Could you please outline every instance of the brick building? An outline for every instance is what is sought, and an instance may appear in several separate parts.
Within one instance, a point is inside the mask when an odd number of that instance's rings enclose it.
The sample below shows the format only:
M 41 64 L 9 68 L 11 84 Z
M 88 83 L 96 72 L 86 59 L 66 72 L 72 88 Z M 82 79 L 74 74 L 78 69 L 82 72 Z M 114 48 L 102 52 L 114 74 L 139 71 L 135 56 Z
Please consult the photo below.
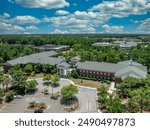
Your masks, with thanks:
M 77 65 L 77 70 L 80 76 L 90 77 L 92 78 L 103 79 L 115 81 L 116 83 L 120 83 L 122 80 L 128 76 L 134 77 L 137 78 L 146 78 L 147 72 L 147 67 L 140 64 L 132 61 L 132 60 L 128 61 L 127 61 L 116 63 L 117 64 L 113 63 L 97 62 L 87 61 L 83 62 L 79 62 L 75 65 Z

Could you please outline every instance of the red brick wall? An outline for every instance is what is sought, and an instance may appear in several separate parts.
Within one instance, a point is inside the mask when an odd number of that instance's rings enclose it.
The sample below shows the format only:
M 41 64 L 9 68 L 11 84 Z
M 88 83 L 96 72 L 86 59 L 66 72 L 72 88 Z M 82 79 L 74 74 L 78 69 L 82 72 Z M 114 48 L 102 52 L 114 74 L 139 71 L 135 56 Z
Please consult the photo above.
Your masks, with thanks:
M 115 79 L 114 75 L 116 74 L 112 73 L 99 71 L 94 71 L 82 69 L 77 69 L 80 76 L 85 76 L 95 78 L 102 79 L 100 78 L 114 80 Z

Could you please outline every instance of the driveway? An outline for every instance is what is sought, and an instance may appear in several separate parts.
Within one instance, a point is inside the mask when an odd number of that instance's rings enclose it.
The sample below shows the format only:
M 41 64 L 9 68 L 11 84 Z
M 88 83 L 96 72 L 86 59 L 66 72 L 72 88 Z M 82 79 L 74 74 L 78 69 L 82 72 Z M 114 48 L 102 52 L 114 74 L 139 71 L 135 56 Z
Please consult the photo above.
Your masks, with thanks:
M 79 87 L 79 92 L 77 96 L 80 102 L 80 108 L 75 112 L 80 113 L 94 113 L 99 111 L 97 111 L 96 96 L 96 90 L 92 89 L 82 88 L 84 87 Z

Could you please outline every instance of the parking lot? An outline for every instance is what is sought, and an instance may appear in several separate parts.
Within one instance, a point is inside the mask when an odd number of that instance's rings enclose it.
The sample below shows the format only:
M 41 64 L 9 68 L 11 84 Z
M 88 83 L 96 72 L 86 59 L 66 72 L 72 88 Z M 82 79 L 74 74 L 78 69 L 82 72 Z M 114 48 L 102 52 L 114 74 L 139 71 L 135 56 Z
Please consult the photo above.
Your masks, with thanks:
M 64 106 L 59 103 L 61 102 L 57 100 L 53 100 L 49 98 L 51 97 L 47 95 L 45 95 L 42 93 L 43 89 L 47 88 L 49 91 L 50 94 L 52 91 L 51 86 L 44 86 L 43 83 L 42 79 L 37 79 L 37 80 L 39 84 L 37 87 L 38 87 L 38 92 L 37 92 L 34 94 L 30 95 L 26 95 L 24 96 L 20 99 L 15 99 L 11 102 L 7 104 L 0 109 L 0 113 L 32 113 L 34 112 L 26 109 L 28 107 L 29 103 L 33 101 L 39 102 L 43 102 L 49 107 L 43 112 L 50 113 L 63 113 L 64 111 L 62 110 Z M 79 93 L 77 94 L 78 100 L 79 98 L 80 105 L 78 109 L 74 112 L 81 113 L 86 113 L 97 112 L 96 99 L 96 90 L 92 89 L 82 88 L 84 87 L 79 87 Z M 64 85 L 68 85 L 72 83 L 68 80 L 65 80 L 61 79 L 59 83 L 59 86 L 54 88 L 53 90 L 55 94 L 56 93 L 60 91 L 60 90 Z

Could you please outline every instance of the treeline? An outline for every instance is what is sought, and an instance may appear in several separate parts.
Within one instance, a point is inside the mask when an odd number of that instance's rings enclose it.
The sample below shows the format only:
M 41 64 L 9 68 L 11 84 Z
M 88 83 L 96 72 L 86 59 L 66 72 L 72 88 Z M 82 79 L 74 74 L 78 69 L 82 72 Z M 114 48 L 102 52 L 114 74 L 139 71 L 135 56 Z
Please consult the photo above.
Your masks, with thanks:
M 90 61 L 107 62 L 114 63 L 121 62 L 119 61 L 131 60 L 131 59 L 148 67 L 149 69 L 150 67 L 150 45 L 147 46 L 139 45 L 136 47 L 131 48 L 129 51 L 127 51 L 124 49 L 116 46 L 112 47 L 97 47 L 86 44 L 87 45 L 80 44 L 76 44 L 71 48 L 74 48 L 70 51 L 65 53 L 60 53 L 60 55 L 62 55 L 66 57 L 66 59 L 69 59 L 74 56 L 79 55 L 83 61 L 89 60 Z
M 37 46 L 47 44 L 69 45 L 71 46 L 75 44 L 90 44 L 90 45 L 98 41 L 103 41 L 103 39 L 101 38 L 90 38 L 74 36 L 66 35 L 56 35 L 44 36 L 40 36 L 36 35 L 38 36 L 1 36 L 0 38 L 0 42 L 4 43 L 13 44 L 31 45 L 35 45 Z
M 116 35 L 112 35 L 96 34 L 86 34 L 88 35 L 82 34 L 77 34 L 75 35 L 1 35 L 0 38 L 0 43 L 16 44 L 29 45 L 40 45 L 49 44 L 68 45 L 72 46 L 76 44 L 81 44 L 86 45 L 86 44 L 90 45 L 96 42 L 111 42 L 118 39 L 113 39 L 115 38 L 119 38 L 119 39 L 123 38 L 130 39 L 135 38 L 139 40 L 140 41 L 145 43 L 150 42 L 150 36 L 146 35 L 127 35 L 129 34 L 124 35 L 120 34 Z M 142 38 L 143 37 L 145 38 Z

